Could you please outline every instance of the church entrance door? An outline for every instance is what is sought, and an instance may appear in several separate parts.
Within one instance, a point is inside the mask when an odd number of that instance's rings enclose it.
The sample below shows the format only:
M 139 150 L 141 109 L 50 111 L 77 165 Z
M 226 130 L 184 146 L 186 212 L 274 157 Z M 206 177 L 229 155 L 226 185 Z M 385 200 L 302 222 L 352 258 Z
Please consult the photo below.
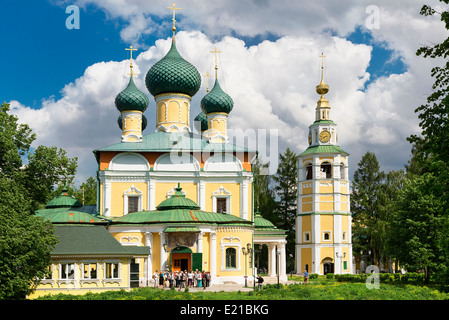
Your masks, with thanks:
M 175 253 L 173 254 L 172 255 L 172 270 L 175 271 L 181 271 L 190 270 L 191 268 L 192 258 L 191 260 L 192 254 L 190 253 Z

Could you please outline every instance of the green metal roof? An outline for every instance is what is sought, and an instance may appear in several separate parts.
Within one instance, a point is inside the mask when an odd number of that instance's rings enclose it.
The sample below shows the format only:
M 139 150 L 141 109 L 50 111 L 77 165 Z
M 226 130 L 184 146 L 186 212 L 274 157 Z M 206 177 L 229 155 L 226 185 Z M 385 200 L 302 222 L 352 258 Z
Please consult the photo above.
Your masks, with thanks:
M 196 227 L 169 227 L 164 230 L 165 233 L 180 232 L 200 232 L 200 230 Z
M 69 195 L 66 187 L 64 187 L 61 194 L 51 200 L 46 204 L 45 208 L 65 208 L 78 207 L 82 207 L 83 205 L 81 202 L 72 196 Z
M 116 108 L 120 111 L 132 110 L 136 110 L 144 112 L 148 108 L 149 101 L 148 97 L 135 86 L 132 75 L 126 88 L 116 96 L 115 101 Z
M 58 255 L 102 255 L 125 256 L 141 255 L 144 254 L 149 255 L 150 251 L 149 247 L 122 246 L 103 226 L 74 226 L 55 226 L 55 234 L 59 241 L 51 253 L 53 256 Z
M 185 152 L 213 152 L 217 153 L 238 152 L 255 152 L 244 147 L 237 146 L 229 143 L 209 143 L 208 140 L 200 135 L 192 133 L 173 133 L 160 131 L 148 135 L 144 135 L 141 142 L 134 142 L 118 143 L 97 149 L 93 151 L 96 154 L 101 151 L 141 152 L 170 152 L 174 150 L 177 150 Z
M 202 98 L 201 103 L 201 107 L 202 111 L 206 114 L 221 112 L 229 114 L 229 113 L 233 108 L 233 101 L 231 97 L 222 90 L 219 84 L 218 79 L 216 79 L 215 84 L 212 90 L 206 95 Z
M 181 57 L 176 48 L 175 41 L 173 40 L 172 45 L 168 53 L 159 61 L 152 66 L 147 73 L 145 79 L 146 87 L 153 96 L 164 93 L 182 93 L 193 97 L 199 89 L 201 84 L 201 77 L 197 69 L 190 63 Z
M 350 155 L 338 146 L 332 145 L 320 145 L 318 146 L 312 146 L 308 148 L 302 153 L 298 156 L 301 156 L 313 154 L 326 154 L 339 153 L 345 155 Z
M 192 200 L 187 198 L 186 198 L 184 194 L 183 195 L 181 191 L 182 189 L 178 182 L 178 187 L 174 189 L 176 190 L 174 194 L 169 198 L 161 202 L 157 207 L 158 210 L 179 209 L 183 208 L 184 209 L 192 209 L 197 210 L 201 208 Z
M 281 233 L 285 233 L 286 230 L 282 229 L 278 229 L 272 222 L 267 219 L 263 218 L 260 213 L 256 212 L 255 214 L 254 223 L 256 230 L 257 231 L 271 231 Z
M 76 223 L 85 224 L 106 224 L 110 221 L 106 218 L 98 216 L 96 211 L 93 206 L 85 206 L 87 207 L 60 208 L 44 209 L 36 211 L 35 215 L 47 220 L 54 224 L 64 224 L 70 223 L 78 224 Z M 91 214 L 88 210 L 90 210 Z

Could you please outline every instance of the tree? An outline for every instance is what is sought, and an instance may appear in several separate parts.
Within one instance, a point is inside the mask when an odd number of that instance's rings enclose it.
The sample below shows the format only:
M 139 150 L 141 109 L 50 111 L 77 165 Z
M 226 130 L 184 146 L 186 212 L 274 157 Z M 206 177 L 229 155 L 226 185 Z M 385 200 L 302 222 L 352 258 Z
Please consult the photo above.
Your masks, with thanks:
M 97 181 L 94 177 L 90 176 L 86 181 L 81 184 L 79 189 L 75 191 L 75 198 L 79 199 L 80 200 L 85 204 L 83 205 L 95 205 L 97 201 Z
M 416 54 L 425 58 L 440 59 L 441 65 L 436 66 L 431 70 L 431 74 L 435 79 L 433 86 L 433 92 L 428 96 L 426 104 L 422 105 L 415 110 L 420 120 L 419 124 L 422 130 L 422 136 L 413 135 L 407 139 L 417 146 L 418 159 L 424 159 L 427 165 L 425 171 L 432 176 L 432 188 L 417 194 L 421 194 L 423 197 L 422 201 L 433 199 L 429 191 L 434 192 L 433 197 L 438 197 L 440 201 L 433 201 L 428 204 L 435 204 L 437 208 L 429 208 L 429 210 L 440 210 L 438 216 L 442 217 L 441 225 L 444 226 L 443 232 L 446 236 L 440 239 L 445 248 L 444 254 L 445 264 L 449 263 L 449 230 L 449 163 L 447 160 L 449 156 L 449 60 L 447 59 L 449 55 L 449 36 L 443 42 L 421 47 L 417 50 Z M 449 30 L 449 9 L 439 11 L 425 4 L 420 11 L 421 15 L 428 16 L 440 15 L 440 19 L 444 24 L 446 30 Z M 449 0 L 440 0 L 441 3 L 448 4 Z M 446 278 L 449 280 L 449 271 Z M 415 180 L 423 183 L 421 180 Z
M 33 210 L 37 210 L 42 205 L 46 203 L 50 200 L 54 186 L 59 183 L 69 184 L 73 181 L 77 166 L 77 158 L 68 158 L 65 150 L 54 147 L 48 147 L 41 145 L 28 157 L 29 161 L 24 170 L 25 176 L 24 184 L 27 191 L 32 202 L 32 206 Z
M 284 154 L 280 154 L 280 159 L 276 174 L 273 178 L 275 182 L 275 190 L 278 204 L 277 211 L 278 220 L 276 225 L 282 229 L 287 230 L 287 243 L 286 247 L 287 259 L 287 269 L 294 269 L 294 263 L 293 259 L 290 259 L 290 254 L 295 255 L 295 220 L 297 212 L 297 199 L 298 177 L 298 156 L 291 150 L 288 147 Z
M 275 224 L 278 223 L 277 210 L 277 203 L 275 199 L 274 191 L 272 187 L 272 175 L 265 174 L 269 167 L 269 163 L 262 163 L 257 153 L 252 165 L 254 193 L 254 210 L 260 212 L 261 215 Z
M 371 152 L 367 152 L 362 158 L 358 164 L 358 168 L 354 173 L 352 185 L 353 192 L 351 196 L 351 209 L 353 216 L 353 248 L 355 252 L 365 252 L 372 251 L 374 263 L 376 263 L 378 257 L 382 255 L 383 247 L 383 240 L 385 236 L 386 226 L 384 212 L 381 208 L 383 201 L 382 188 L 385 174 L 380 171 L 380 166 L 376 156 Z
M 0 299 L 21 299 L 31 292 L 39 280 L 44 276 L 46 269 L 50 262 L 50 253 L 56 243 L 56 239 L 52 230 L 51 224 L 33 215 L 31 203 L 33 199 L 29 198 L 24 185 L 25 175 L 22 165 L 22 157 L 26 156 L 35 137 L 28 125 L 24 124 L 19 125 L 16 117 L 8 114 L 9 104 L 2 104 L 0 108 L 0 245 Z
M 404 188 L 400 194 L 396 208 L 391 223 L 391 230 L 388 242 L 389 251 L 395 256 L 401 265 L 410 271 L 423 269 L 425 272 L 425 283 L 428 283 L 432 272 L 445 272 L 447 267 L 445 262 L 447 258 L 447 253 L 444 247 L 444 243 L 443 239 L 448 236 L 445 232 L 445 226 L 446 218 L 442 211 L 443 202 L 438 191 L 435 183 L 436 177 L 431 173 L 426 173 L 405 182 Z

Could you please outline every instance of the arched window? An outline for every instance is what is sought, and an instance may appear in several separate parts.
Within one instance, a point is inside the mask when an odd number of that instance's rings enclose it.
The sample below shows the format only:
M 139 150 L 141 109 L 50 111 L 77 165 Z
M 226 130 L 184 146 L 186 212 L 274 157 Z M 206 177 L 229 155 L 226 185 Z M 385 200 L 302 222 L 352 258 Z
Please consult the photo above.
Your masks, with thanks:
M 328 162 L 323 162 L 321 165 L 320 171 L 322 180 L 323 178 L 325 179 L 332 178 L 332 165 Z
M 342 179 L 346 179 L 345 174 L 345 167 L 344 163 L 341 163 L 340 166 L 340 178 Z
M 313 179 L 313 171 L 312 164 L 308 163 L 310 164 L 307 164 L 305 168 L 305 172 L 306 180 L 310 180 Z
M 236 249 L 234 248 L 227 248 L 226 251 L 226 268 L 236 268 Z

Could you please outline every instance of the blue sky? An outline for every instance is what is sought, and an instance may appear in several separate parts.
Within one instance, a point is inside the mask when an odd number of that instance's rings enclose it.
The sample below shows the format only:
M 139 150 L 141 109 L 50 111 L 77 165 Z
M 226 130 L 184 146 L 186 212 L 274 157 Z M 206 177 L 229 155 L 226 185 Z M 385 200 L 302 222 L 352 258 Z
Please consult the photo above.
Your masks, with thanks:
M 99 61 L 120 60 L 128 58 L 124 49 L 129 45 L 120 38 L 120 27 L 123 22 L 122 18 L 113 20 L 107 17 L 105 12 L 93 5 L 80 9 L 80 29 L 67 29 L 65 23 L 70 14 L 65 12 L 66 5 L 56 5 L 49 1 L 24 0 L 26 1 L 3 0 L 0 5 L 2 24 L 7 27 L 8 32 L 2 32 L 1 37 L 2 43 L 7 44 L 0 54 L 0 59 L 4 62 L 1 69 L 3 75 L 9 75 L 0 78 L 0 98 L 5 101 L 18 100 L 27 105 L 34 108 L 40 108 L 42 99 L 51 97 L 60 98 L 60 90 L 65 85 L 73 81 L 84 73 L 85 68 Z M 354 32 L 348 35 L 346 39 L 358 44 L 368 44 L 373 47 L 373 53 L 368 70 L 372 75 L 366 86 L 379 76 L 386 76 L 392 73 L 403 73 L 407 67 L 398 59 L 388 63 L 393 52 L 382 43 L 376 42 L 370 34 L 361 28 L 357 28 Z M 273 34 L 267 34 L 252 36 L 245 36 L 233 31 L 230 35 L 244 40 L 247 46 L 255 45 L 267 39 L 273 41 L 280 37 Z M 158 38 L 151 34 L 145 37 L 145 42 L 149 47 Z M 170 12 L 167 11 L 166 19 L 170 21 Z M 182 15 L 178 15 L 178 21 L 182 23 Z M 168 30 L 166 36 L 170 36 L 172 31 Z
M 177 15 L 178 48 L 183 56 L 197 67 L 202 75 L 211 64 L 210 50 L 217 45 L 222 51 L 221 58 L 223 63 L 221 85 L 236 103 L 229 120 L 230 128 L 256 128 L 275 129 L 279 131 L 279 153 L 289 147 L 299 153 L 307 147 L 308 126 L 313 122 L 321 50 L 325 50 L 326 78 L 331 89 L 328 95 L 332 108 L 332 117 L 339 127 L 340 146 L 351 154 L 350 174 L 356 169 L 356 164 L 366 151 L 375 152 L 384 170 L 402 169 L 410 155 L 410 146 L 406 139 L 409 135 L 419 133 L 418 121 L 414 109 L 424 102 L 431 89 L 430 69 L 436 63 L 416 56 L 416 49 L 425 42 L 439 42 L 444 36 L 444 27 L 438 19 L 419 16 L 422 3 L 407 0 L 387 1 L 344 1 L 268 0 L 261 2 L 234 0 L 211 0 L 207 2 L 180 0 L 177 6 L 183 8 Z M 0 5 L 2 28 L 0 35 L 3 46 L 1 52 L 0 100 L 10 102 L 19 119 L 29 124 L 38 136 L 36 144 L 56 145 L 67 150 L 70 156 L 78 156 L 81 181 L 95 173 L 96 164 L 91 152 L 96 148 L 119 141 L 120 134 L 116 125 L 117 112 L 112 101 L 126 83 L 127 68 L 116 64 L 130 57 L 125 49 L 131 44 L 139 48 L 135 56 L 141 74 L 135 81 L 151 100 L 146 116 L 150 123 L 154 120 L 152 99 L 143 83 L 144 74 L 165 52 L 171 33 L 171 12 L 165 8 L 173 2 L 141 0 L 53 0 L 27 1 L 1 0 Z M 80 29 L 66 29 L 66 19 L 70 16 L 65 10 L 70 3 L 80 6 Z M 373 5 L 380 10 L 379 29 L 367 28 L 367 8 Z M 192 119 L 199 110 L 199 102 L 205 91 L 204 85 L 192 101 Z M 435 6 L 437 0 L 425 1 Z M 67 127 L 77 128 L 72 133 Z

